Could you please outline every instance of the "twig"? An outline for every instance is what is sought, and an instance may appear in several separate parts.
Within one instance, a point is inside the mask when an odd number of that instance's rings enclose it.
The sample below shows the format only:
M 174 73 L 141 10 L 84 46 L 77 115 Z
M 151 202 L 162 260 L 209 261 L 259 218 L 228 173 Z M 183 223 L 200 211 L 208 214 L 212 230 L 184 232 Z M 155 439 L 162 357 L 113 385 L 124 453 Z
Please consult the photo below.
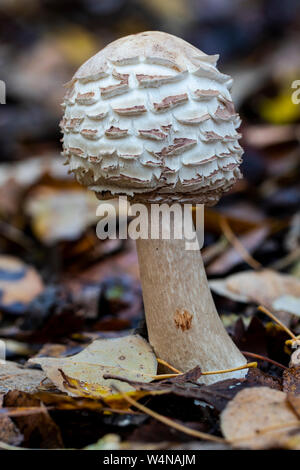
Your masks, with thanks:
M 251 255 L 236 236 L 229 225 L 228 222 L 224 216 L 220 216 L 220 226 L 224 234 L 227 239 L 240 254 L 244 261 L 248 263 L 253 269 L 257 270 L 263 267 L 262 266 L 257 260 L 255 260 Z
M 156 357 L 158 363 L 167 367 L 171 370 L 178 374 L 179 374 L 183 373 L 177 369 L 164 360 L 157 357 L 157 359 Z
M 260 305 L 258 308 L 258 310 L 262 312 L 266 315 L 268 316 L 282 328 L 293 340 L 297 340 L 297 338 L 288 327 L 281 322 L 276 316 L 265 307 Z
M 242 354 L 249 357 L 256 358 L 256 359 L 268 362 L 276 366 L 285 370 L 289 369 L 285 366 L 279 363 L 278 362 L 264 356 L 258 354 L 245 351 L 241 351 Z
M 195 430 L 180 424 L 171 419 L 160 414 L 139 403 L 135 400 L 128 396 L 124 393 L 114 386 L 118 393 L 120 393 L 127 402 L 141 411 L 146 414 L 152 417 L 166 425 L 178 430 L 188 435 L 204 440 L 222 443 L 226 442 L 225 439 L 205 433 Z
M 257 367 L 257 362 L 251 362 L 253 363 L 248 363 L 242 366 L 237 367 L 223 370 L 209 371 L 205 371 L 200 375 L 210 375 L 227 373 L 235 371 L 242 370 L 248 368 Z M 183 375 L 183 373 L 179 373 L 177 374 L 163 374 L 155 375 L 151 376 L 153 380 L 156 380 L 165 379 L 177 377 L 181 375 Z M 143 375 L 147 375 L 149 374 L 145 374 Z
M 242 366 L 237 367 L 229 369 L 221 370 L 214 371 L 202 372 L 202 375 L 209 375 L 218 374 L 227 373 L 231 372 L 245 369 L 250 368 L 256 368 L 257 366 L 257 362 L 250 362 L 252 363 L 248 363 Z

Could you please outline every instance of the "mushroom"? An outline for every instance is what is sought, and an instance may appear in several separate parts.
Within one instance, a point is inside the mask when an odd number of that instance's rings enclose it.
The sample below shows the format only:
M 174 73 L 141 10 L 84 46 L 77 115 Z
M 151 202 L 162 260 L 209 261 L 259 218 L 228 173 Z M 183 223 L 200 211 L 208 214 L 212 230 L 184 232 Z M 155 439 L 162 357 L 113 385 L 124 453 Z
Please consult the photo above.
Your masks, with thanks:
M 235 112 L 230 93 L 232 79 L 216 69 L 217 55 L 209 56 L 181 39 L 162 32 L 145 32 L 122 38 L 111 43 L 81 66 L 69 84 L 64 102 L 65 112 L 61 125 L 63 136 L 63 154 L 79 182 L 96 192 L 98 199 L 111 199 L 120 195 L 126 195 L 129 201 L 143 203 L 149 208 L 153 203 L 186 203 L 212 205 L 241 177 L 239 166 L 243 152 L 238 142 L 240 136 L 236 130 L 240 124 L 239 116 Z M 183 372 L 197 365 L 206 371 L 234 368 L 244 365 L 246 361 L 228 335 L 217 313 L 208 284 L 200 251 L 185 250 L 185 240 L 172 238 L 168 240 L 162 238 L 163 226 L 158 239 L 137 239 L 137 247 L 146 318 L 150 342 L 158 356 Z M 221 375 L 207 375 L 203 381 L 209 383 L 225 378 Z M 244 377 L 245 370 L 228 373 L 226 377 Z

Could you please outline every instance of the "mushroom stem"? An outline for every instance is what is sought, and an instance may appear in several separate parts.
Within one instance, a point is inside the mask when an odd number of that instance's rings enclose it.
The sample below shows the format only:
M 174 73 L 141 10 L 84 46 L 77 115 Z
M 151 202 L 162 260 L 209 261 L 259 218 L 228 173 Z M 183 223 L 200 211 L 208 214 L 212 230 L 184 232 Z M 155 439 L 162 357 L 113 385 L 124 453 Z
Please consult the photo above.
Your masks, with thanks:
M 247 362 L 227 333 L 218 314 L 210 291 L 200 250 L 192 251 L 186 250 L 185 239 L 162 239 L 161 234 L 163 228 L 161 224 L 160 239 L 140 239 L 136 241 L 147 326 L 150 342 L 157 356 L 170 363 L 176 368 L 185 372 L 198 365 L 205 371 L 235 368 L 243 365 Z M 224 379 L 223 375 L 217 375 L 201 377 L 200 382 L 208 384 Z M 248 370 L 240 370 L 229 373 L 225 378 L 243 378 Z M 173 222 L 171 219 L 171 235 Z

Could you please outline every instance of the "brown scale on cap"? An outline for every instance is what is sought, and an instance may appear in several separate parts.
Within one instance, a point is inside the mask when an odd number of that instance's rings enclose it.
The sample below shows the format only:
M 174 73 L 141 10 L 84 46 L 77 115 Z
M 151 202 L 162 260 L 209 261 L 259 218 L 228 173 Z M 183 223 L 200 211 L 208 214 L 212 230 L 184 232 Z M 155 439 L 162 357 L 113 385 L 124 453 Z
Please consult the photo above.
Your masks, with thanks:
M 160 32 L 146 32 L 122 38 L 110 44 L 80 67 L 68 85 L 64 106 L 66 114 L 61 123 L 63 135 L 63 152 L 70 161 L 70 169 L 81 183 L 90 187 L 102 198 L 126 195 L 133 201 L 169 202 L 176 201 L 211 204 L 216 203 L 221 195 L 230 188 L 241 175 L 238 167 L 241 161 L 242 150 L 238 143 L 240 136 L 237 132 L 239 120 L 230 96 L 231 78 L 219 72 L 216 66 L 217 56 L 209 56 L 179 38 Z M 105 151 L 105 162 L 87 159 L 88 155 L 100 155 Z M 225 154 L 229 162 L 220 163 Z M 126 158 L 126 173 L 121 169 Z M 95 153 L 96 142 L 100 152 Z M 128 150 L 119 151 L 119 145 Z M 121 160 L 120 165 L 116 164 L 116 158 Z

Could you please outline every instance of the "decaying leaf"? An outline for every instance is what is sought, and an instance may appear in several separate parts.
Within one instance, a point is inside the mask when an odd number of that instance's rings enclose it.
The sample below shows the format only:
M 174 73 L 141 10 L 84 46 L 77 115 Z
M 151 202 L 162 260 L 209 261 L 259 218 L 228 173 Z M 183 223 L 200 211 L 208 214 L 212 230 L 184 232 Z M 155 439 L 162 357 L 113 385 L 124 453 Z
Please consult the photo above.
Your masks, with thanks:
M 34 393 L 38 391 L 40 384 L 46 379 L 46 375 L 42 371 L 26 368 L 16 363 L 8 361 L 3 362 L 5 363 L 0 364 L 0 393 L 5 393 L 11 390 L 17 390 L 26 392 L 30 393 Z
M 296 367 L 291 367 L 288 369 L 284 370 L 283 377 L 283 391 L 289 393 L 298 394 L 299 396 L 300 392 L 300 366 Z
M 23 444 L 25 447 L 30 446 L 38 448 L 44 448 L 48 449 L 55 448 L 60 448 L 64 446 L 59 428 L 49 415 L 45 406 L 38 399 L 27 393 L 16 390 L 7 393 L 4 397 L 3 402 L 3 406 L 7 408 L 18 408 L 24 412 L 19 416 L 15 415 L 13 420 L 24 437 L 24 441 Z M 26 408 L 34 409 L 34 413 L 26 413 Z
M 107 388 L 97 384 L 92 384 L 76 379 L 69 377 L 60 370 L 64 380 L 63 383 L 66 391 L 75 396 L 85 397 L 95 399 L 102 399 L 106 405 L 113 409 L 122 410 L 129 410 L 130 406 L 124 397 L 124 395 L 119 393 L 115 391 L 107 390 Z M 152 395 L 156 395 L 163 394 L 163 391 L 130 391 L 125 393 L 137 401 L 145 396 Z M 118 391 L 120 388 L 118 385 Z
M 129 335 L 129 336 L 107 339 L 96 340 L 80 353 L 67 358 L 32 358 L 30 362 L 40 364 L 46 374 L 60 390 L 66 392 L 72 396 L 78 396 L 83 383 L 89 384 L 90 390 L 83 389 L 80 396 L 87 396 L 88 391 L 91 397 L 97 390 L 97 396 L 101 395 L 105 397 L 114 393 L 112 387 L 115 384 L 121 391 L 125 392 L 134 390 L 134 388 L 125 383 L 114 380 L 107 380 L 102 377 L 106 374 L 124 377 L 133 380 L 138 380 L 142 382 L 150 382 L 157 369 L 157 363 L 156 358 L 149 344 L 138 335 Z M 76 386 L 74 391 L 70 385 L 70 379 L 75 380 Z M 66 389 L 64 376 L 68 377 L 69 383 Z
M 234 446 L 238 447 L 256 449 L 263 449 L 280 447 L 284 446 L 284 442 L 289 439 L 290 432 L 299 429 L 300 422 L 297 416 L 287 401 L 287 395 L 283 392 L 265 387 L 254 387 L 243 390 L 237 394 L 233 400 L 229 402 L 225 409 L 221 414 L 221 429 L 224 437 L 230 441 Z
M 18 446 L 23 441 L 23 437 L 19 430 L 13 421 L 9 416 L 0 416 L 0 442 L 3 442 L 10 445 Z M 3 393 L 0 397 L 0 407 L 2 407 L 3 401 Z
M 226 278 L 210 281 L 210 286 L 212 290 L 218 294 L 240 302 L 252 302 L 263 305 L 272 309 L 294 313 L 295 309 L 293 304 L 300 299 L 300 280 L 293 276 L 283 274 L 267 269 L 258 272 L 252 271 L 247 271 L 234 274 Z M 292 296 L 294 300 L 291 308 L 289 307 L 290 303 L 286 302 L 284 307 L 283 302 L 276 302 L 277 299 L 287 296 Z

